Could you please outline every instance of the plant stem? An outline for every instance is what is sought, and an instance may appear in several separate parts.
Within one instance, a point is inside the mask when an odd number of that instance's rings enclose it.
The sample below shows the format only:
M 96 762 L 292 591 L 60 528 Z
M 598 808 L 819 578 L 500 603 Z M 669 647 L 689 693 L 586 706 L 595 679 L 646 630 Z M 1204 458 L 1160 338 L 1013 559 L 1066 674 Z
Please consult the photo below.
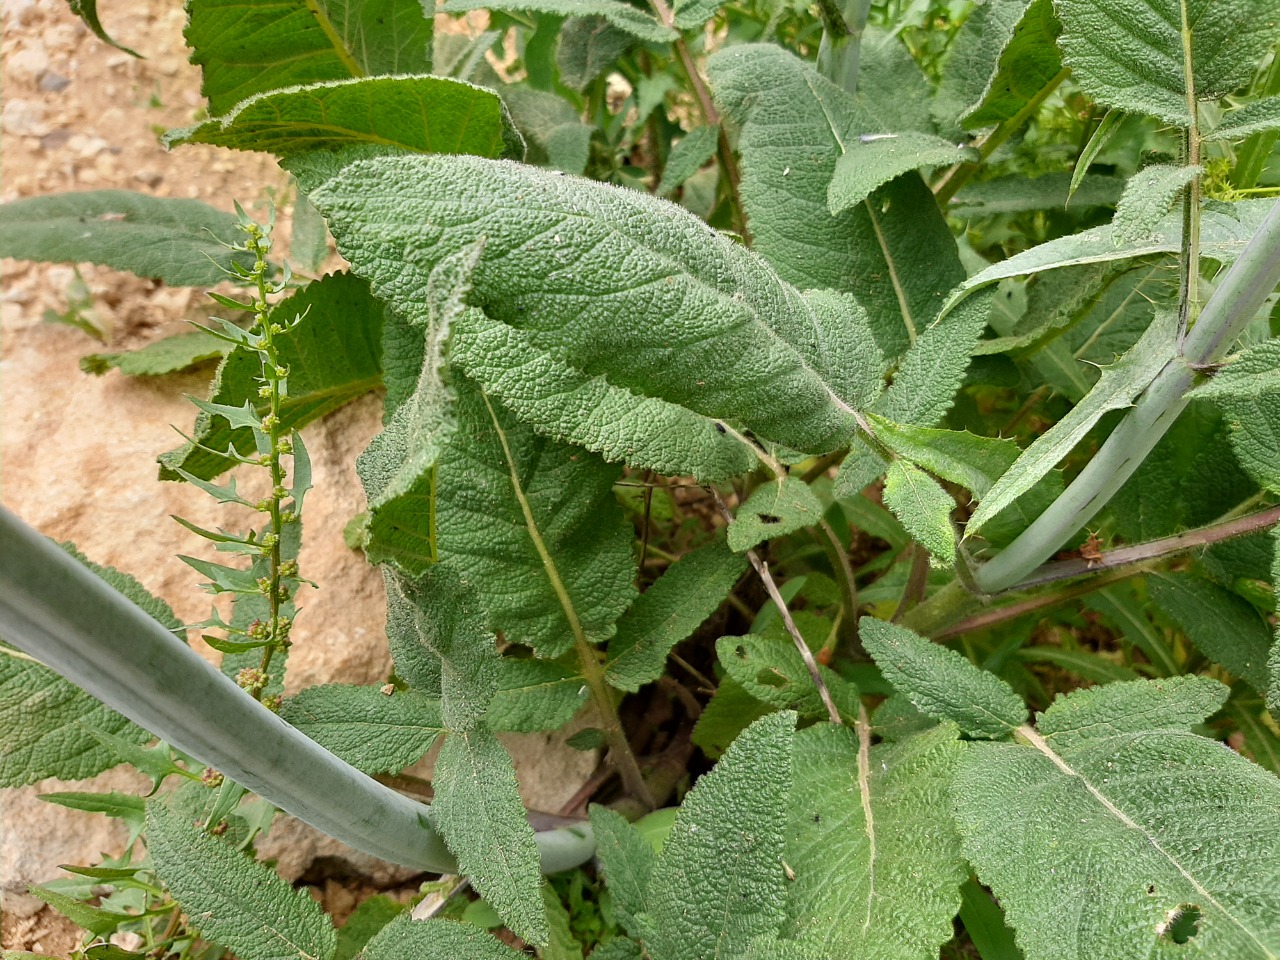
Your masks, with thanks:
M 823 7 L 824 30 L 818 51 L 817 68 L 819 73 L 851 94 L 855 94 L 860 66 L 861 41 L 871 6 L 870 0 L 847 0 L 843 10 L 831 9 L 835 7 L 834 0 L 829 0 L 829 7 Z
M 1198 282 L 1199 278 L 1200 188 L 1200 176 L 1195 176 L 1183 194 L 1183 228 L 1181 240 L 1180 287 L 1180 308 L 1178 342 L 1180 348 L 1188 332 L 1197 319 L 1199 305 Z M 1180 32 L 1183 56 L 1185 96 L 1188 115 L 1188 125 L 1184 133 L 1184 162 L 1191 167 L 1200 163 L 1201 140 L 1198 130 L 1198 107 L 1193 66 L 1192 32 L 1186 2 L 1179 3 L 1181 19 Z

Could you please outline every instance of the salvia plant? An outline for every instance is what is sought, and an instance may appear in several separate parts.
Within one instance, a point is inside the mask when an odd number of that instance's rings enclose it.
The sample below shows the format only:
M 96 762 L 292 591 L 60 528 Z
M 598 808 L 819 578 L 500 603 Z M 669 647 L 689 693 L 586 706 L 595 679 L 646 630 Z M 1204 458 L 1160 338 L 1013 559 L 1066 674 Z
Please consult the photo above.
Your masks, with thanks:
M 220 673 L 185 646 L 183 625 L 129 577 L 44 541 L 8 514 L 0 560 L 0 784 L 86 777 L 123 762 L 170 786 L 147 796 L 62 792 L 47 800 L 124 819 L 141 845 L 35 892 L 88 931 L 84 957 L 517 958 L 839 960 L 1280 957 L 1280 646 L 1274 642 L 1280 481 L 1280 203 L 1280 8 L 1271 0 L 822 0 L 813 7 L 777 0 L 449 0 L 433 11 L 414 0 L 188 0 L 187 41 L 202 72 L 208 117 L 166 139 L 275 153 L 296 184 L 290 271 L 272 251 L 270 226 L 194 203 L 111 191 L 33 198 L 0 206 L 0 254 L 106 265 L 180 285 L 239 284 L 224 320 L 133 353 L 87 356 L 85 369 L 154 376 L 219 356 L 218 373 L 183 446 L 160 457 L 160 479 L 190 483 L 263 519 L 244 533 L 187 526 L 233 562 L 188 561 L 233 610 L 197 626 L 223 656 Z M 383 428 L 357 462 L 369 506 L 348 531 L 385 578 L 393 674 L 383 686 L 324 685 L 283 697 L 288 648 L 307 636 L 297 556 L 310 473 L 301 428 L 372 389 L 385 391 Z M 430 910 L 374 899 L 341 928 L 254 854 L 278 807 L 382 858 L 467 879 L 481 905 L 446 881 Z M 531 826 L 500 733 L 556 730 L 578 720 L 572 743 L 604 757 L 587 819 Z M 429 807 L 383 785 L 439 742 Z M 316 279 L 330 235 L 348 267 Z M 104 942 L 119 931 L 140 936 L 139 954 Z M 107 43 L 91 1 L 74 8 Z M 469 31 L 443 26 L 483 7 Z

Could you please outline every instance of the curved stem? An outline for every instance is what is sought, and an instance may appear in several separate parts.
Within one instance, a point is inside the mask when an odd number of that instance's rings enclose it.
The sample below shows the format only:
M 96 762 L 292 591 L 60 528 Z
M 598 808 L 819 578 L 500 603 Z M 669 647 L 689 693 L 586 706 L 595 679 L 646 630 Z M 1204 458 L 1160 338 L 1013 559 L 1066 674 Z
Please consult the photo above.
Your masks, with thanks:
M 429 822 L 429 808 L 391 790 L 336 757 L 257 702 L 146 613 L 58 547 L 4 509 L 0 512 L 0 636 L 120 713 L 291 814 L 348 845 L 385 860 L 435 872 L 454 872 L 457 864 Z M 586 824 L 537 834 L 544 872 L 556 872 L 585 862 L 594 853 L 594 840 Z

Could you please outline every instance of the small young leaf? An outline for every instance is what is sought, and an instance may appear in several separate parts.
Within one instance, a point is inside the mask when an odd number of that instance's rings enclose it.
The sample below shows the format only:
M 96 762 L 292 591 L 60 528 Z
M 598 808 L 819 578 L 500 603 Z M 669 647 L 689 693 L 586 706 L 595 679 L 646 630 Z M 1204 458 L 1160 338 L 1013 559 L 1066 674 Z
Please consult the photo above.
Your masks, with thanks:
M 538 951 L 539 960 L 583 960 L 583 952 L 581 944 L 576 940 L 571 929 L 571 920 L 569 912 L 552 886 L 546 883 L 541 889 L 542 898 L 547 913 L 550 930 L 550 938 L 548 943 Z
M 788 801 L 792 780 L 791 765 L 795 715 L 783 712 L 763 717 L 740 734 L 711 772 L 703 776 L 685 798 L 649 881 L 648 912 L 653 922 L 644 946 L 654 960 L 699 960 L 742 955 L 754 937 L 776 933 L 784 918 L 786 883 L 782 863 Z
M 1156 230 L 1178 196 L 1191 182 L 1204 173 L 1202 166 L 1181 166 L 1170 164 L 1153 164 L 1137 172 L 1128 182 L 1117 206 L 1113 222 L 1114 235 L 1117 244 L 1141 242 L 1149 238 Z
M 562 83 L 570 89 L 581 92 L 636 44 L 636 37 L 612 25 L 604 17 L 593 15 L 571 17 L 565 21 L 556 52 L 556 61 Z
M 133 829 L 140 830 L 145 817 L 146 802 L 141 796 L 116 792 L 98 793 L 70 792 L 42 793 L 39 798 L 43 801 L 78 810 L 97 813 L 122 820 Z
M 765 540 L 795 532 L 817 523 L 822 519 L 823 505 L 807 484 L 797 478 L 784 477 L 778 480 L 766 482 L 756 488 L 738 511 L 727 531 L 727 543 L 731 550 L 741 553 L 749 550 Z
M 597 842 L 597 852 L 606 883 L 621 925 L 632 936 L 643 936 L 644 928 L 636 919 L 645 909 L 648 902 L 647 893 L 656 858 L 654 850 L 637 829 L 618 813 L 597 804 L 592 804 L 589 809 L 590 820 Z
M 888 449 L 919 467 L 941 478 L 963 486 L 980 499 L 990 488 L 1016 461 L 1021 451 L 1014 440 L 978 436 L 967 432 L 898 424 L 876 415 L 869 415 L 868 420 L 874 425 L 876 438 Z
M 185 911 L 192 926 L 246 960 L 329 960 L 335 950 L 336 933 L 322 910 L 304 891 L 294 889 L 271 869 L 192 825 L 160 799 L 148 803 L 146 844 L 159 877 Z
M 889 465 L 884 488 L 884 501 L 912 537 L 928 550 L 933 563 L 948 566 L 955 562 L 956 538 L 950 515 L 955 508 L 955 500 L 937 481 L 919 469 L 901 460 L 896 460 Z
M 750 634 L 739 637 L 722 637 L 716 644 L 717 657 L 728 675 L 757 700 L 779 709 L 795 710 L 803 719 L 827 717 L 827 709 L 800 654 L 790 639 L 776 640 Z M 819 666 L 819 672 L 841 715 L 856 716 L 859 702 L 857 688 L 826 667 Z
M 430 815 L 458 860 L 461 872 L 470 878 L 478 893 L 496 909 L 512 932 L 536 945 L 546 945 L 550 930 L 539 891 L 541 881 L 538 850 L 519 795 L 511 757 L 489 730 L 479 725 L 466 732 L 449 732 L 438 755 L 433 780 L 435 798 Z
M 120 189 L 32 197 L 0 204 L 0 256 L 48 262 L 95 263 L 147 277 L 156 277 L 173 286 L 210 286 L 221 282 L 232 265 L 252 266 L 246 254 L 228 248 L 240 239 L 235 217 L 195 200 L 153 197 Z
M 1069 749 L 1086 739 L 1149 730 L 1186 730 L 1203 722 L 1222 707 L 1230 692 L 1229 688 L 1212 678 L 1197 676 L 1180 676 L 1157 680 L 1138 680 L 1078 690 L 1059 698 L 1045 711 L 1037 715 L 1037 727 L 1040 734 L 1056 750 Z
M 844 151 L 837 162 L 827 196 L 830 213 L 836 216 L 862 203 L 879 187 L 905 173 L 920 169 L 954 164 L 977 158 L 977 152 L 928 133 L 906 131 L 893 134 L 865 134 L 845 140 Z
M 861 637 L 868 652 L 897 692 L 905 696 L 921 711 L 937 719 L 954 721 L 964 733 L 976 737 L 996 738 L 1006 736 L 1027 720 L 1027 709 L 1021 698 L 1002 679 L 975 666 L 959 653 L 934 643 L 902 627 L 864 616 L 860 622 Z
M 721 131 L 718 124 L 700 126 L 684 135 L 674 146 L 669 154 L 659 183 L 654 192 L 664 197 L 674 191 L 715 156 Z
M 696 630 L 720 605 L 747 567 L 746 558 L 729 550 L 723 541 L 717 540 L 687 554 L 674 564 L 644 593 L 639 596 L 619 621 L 616 634 L 609 644 L 606 678 L 614 688 L 633 692 L 661 675 L 670 650 Z
M 80 367 L 86 373 L 101 375 L 114 368 L 127 376 L 158 376 L 186 370 L 203 362 L 224 357 L 231 347 L 223 341 L 201 330 L 163 338 L 136 350 L 116 353 L 91 354 L 81 358 Z
M 397 773 L 421 758 L 444 730 L 439 701 L 415 691 L 397 691 L 387 694 L 382 688 L 337 684 L 327 684 L 309 688 L 283 701 L 279 713 L 283 719 L 332 752 L 365 773 Z
M 29 892 L 46 903 L 59 913 L 71 920 L 74 924 L 99 937 L 110 937 L 121 924 L 131 919 L 127 914 L 109 911 L 89 905 L 57 891 L 38 886 L 31 886 Z
M 1280 97 L 1271 97 L 1246 104 L 1239 109 L 1225 114 L 1219 124 L 1205 139 L 1211 140 L 1241 140 L 1256 134 L 1280 130 Z

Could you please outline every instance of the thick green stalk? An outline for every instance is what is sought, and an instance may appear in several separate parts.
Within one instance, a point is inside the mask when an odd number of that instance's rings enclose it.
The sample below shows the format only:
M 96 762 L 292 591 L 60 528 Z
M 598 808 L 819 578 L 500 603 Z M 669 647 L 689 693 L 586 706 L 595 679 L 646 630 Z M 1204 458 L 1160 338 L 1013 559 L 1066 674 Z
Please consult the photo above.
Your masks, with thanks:
M 430 824 L 429 808 L 394 792 L 331 754 L 256 701 L 149 616 L 64 551 L 0 507 L 0 636 L 125 716 L 307 823 L 355 848 L 385 860 L 435 872 L 456 872 L 456 862 Z M 544 872 L 563 871 L 586 861 L 594 853 L 594 839 L 585 824 L 537 834 Z
M 975 570 L 976 587 L 988 594 L 1005 590 L 1029 576 L 1098 513 L 1135 471 L 1188 404 L 1186 395 L 1200 369 L 1219 359 L 1242 332 L 1280 282 L 1280 203 L 1274 206 L 1235 264 L 1228 270 L 1183 343 L 1098 451 L 1064 493 L 1007 548 Z
M 824 19 L 828 21 L 820 43 L 817 62 L 818 72 L 851 94 L 855 93 L 860 65 L 861 39 L 866 26 L 871 4 L 870 0 L 846 0 L 841 10 L 824 11 Z

